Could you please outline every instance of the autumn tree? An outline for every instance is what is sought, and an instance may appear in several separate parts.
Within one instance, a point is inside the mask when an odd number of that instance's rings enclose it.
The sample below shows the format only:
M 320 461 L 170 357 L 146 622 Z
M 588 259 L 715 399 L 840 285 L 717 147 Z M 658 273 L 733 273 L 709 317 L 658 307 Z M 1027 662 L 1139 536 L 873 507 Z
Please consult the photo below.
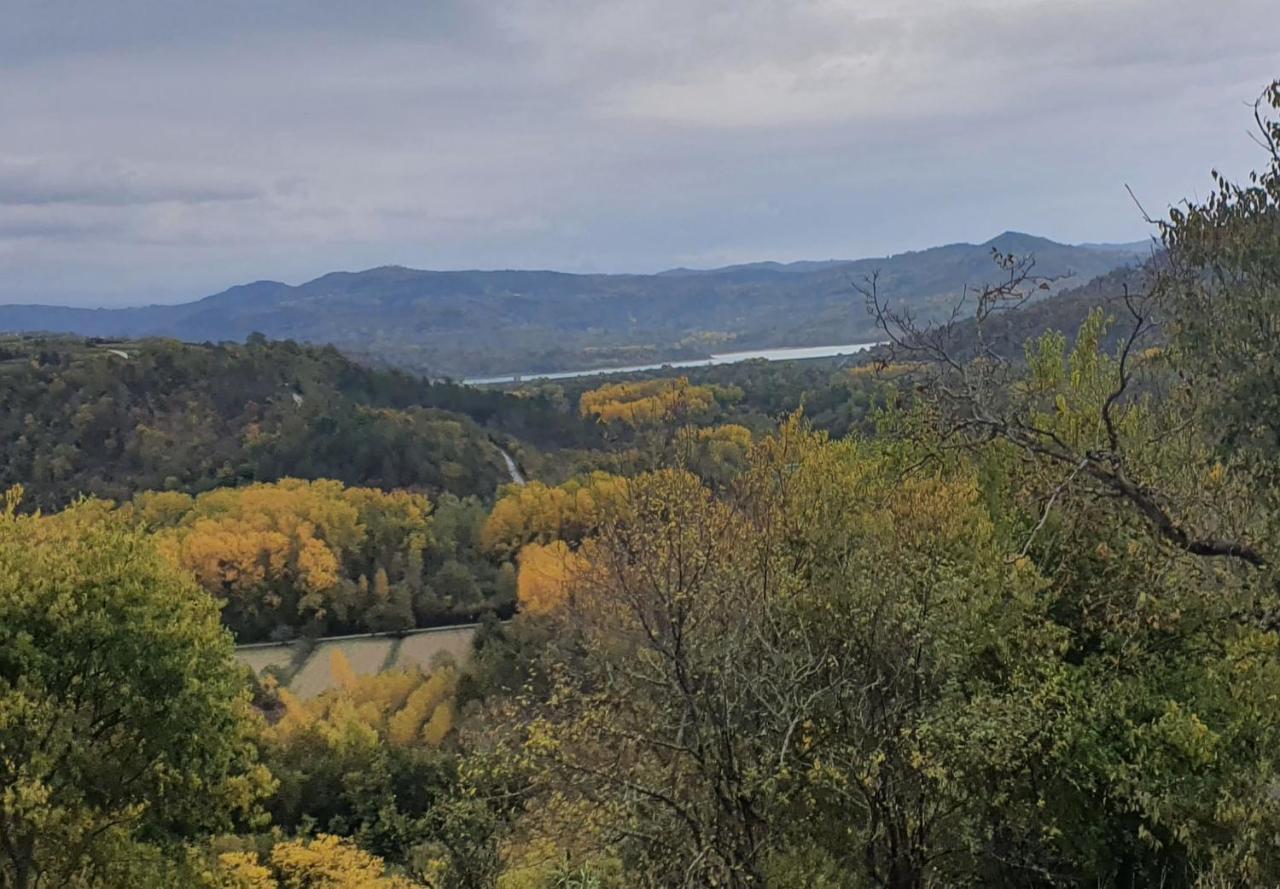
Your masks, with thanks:
M 1010 533 L 1011 557 L 1032 563 L 1043 580 L 1048 617 L 1063 639 L 1060 660 L 1032 690 L 1036 701 L 1053 704 L 1042 720 L 1055 726 L 1035 771 L 1035 803 L 991 830 L 1002 883 L 1012 861 L 1028 880 L 1067 872 L 1083 882 L 1122 885 L 1258 885 L 1274 881 L 1277 862 L 1265 845 L 1280 813 L 1271 795 L 1276 765 L 1269 752 L 1278 726 L 1260 702 L 1275 691 L 1276 675 L 1266 653 L 1276 646 L 1274 454 L 1267 420 L 1271 363 L 1263 353 L 1275 275 L 1275 174 L 1273 168 L 1240 187 L 1223 181 L 1210 200 L 1175 210 L 1162 228 L 1168 255 L 1155 258 L 1138 286 L 1118 292 L 1108 313 L 1098 309 L 1085 320 L 1071 349 L 1062 335 L 1051 332 L 1028 344 L 1023 360 L 1011 360 L 985 343 L 983 330 L 1002 312 L 1019 305 L 1039 287 L 1031 257 L 998 257 L 1009 280 L 977 293 L 976 319 L 921 327 L 880 300 L 873 281 L 866 290 L 898 354 L 921 362 L 914 413 L 893 417 L 885 430 L 924 450 L 906 469 L 908 476 L 959 460 L 977 460 L 991 516 Z M 1275 128 L 1259 110 L 1259 123 L 1274 167 Z M 1003 800 L 1016 800 L 1007 768 L 993 787 Z M 1109 325 L 1121 332 L 1114 351 L 1103 346 Z M 1016 828 L 1038 823 L 1039 842 Z
M 302 700 L 282 691 L 283 715 L 263 732 L 263 755 L 281 785 L 267 805 L 275 824 L 289 831 L 315 828 L 350 840 L 433 889 L 487 889 L 498 869 L 497 842 L 518 798 L 509 785 L 514 765 L 482 754 L 462 757 L 455 746 L 457 668 L 443 665 L 426 674 L 414 669 L 388 671 L 374 676 L 358 676 L 345 669 L 346 678 L 339 686 L 313 699 Z
M 1046 618 L 1042 579 L 1030 562 L 1016 560 L 983 498 L 977 472 L 963 461 L 903 476 L 917 455 L 881 443 L 825 440 L 793 419 L 757 449 L 738 495 L 758 527 L 770 529 L 751 544 L 772 550 L 795 586 L 777 645 L 781 663 L 812 663 L 790 696 L 793 727 L 775 800 L 777 858 L 856 875 L 859 880 L 896 889 L 962 883 L 989 868 L 1007 851 L 983 848 L 988 837 L 1007 823 L 1020 832 L 1024 787 L 1039 751 L 1051 743 L 1053 718 L 1034 692 L 1053 672 L 1055 647 L 1063 636 Z M 998 792 L 984 785 L 989 775 L 1001 776 Z M 777 680 L 766 673 L 761 684 L 777 687 Z
M 1167 252 L 1155 255 L 1134 284 L 1120 283 L 1117 318 L 1096 314 L 1084 328 L 1093 348 L 1073 350 L 1068 367 L 1060 344 L 1043 337 L 1022 362 L 999 353 L 986 338 L 992 325 L 1052 284 L 1035 272 L 1035 256 L 996 253 L 993 258 L 1006 275 L 1000 282 L 966 294 L 945 323 L 923 325 L 885 299 L 873 276 L 859 286 L 890 344 L 890 358 L 915 362 L 924 369 L 918 388 L 951 446 L 963 447 L 992 437 L 1007 441 L 1036 463 L 1054 467 L 1058 481 L 1042 495 L 1050 505 L 1064 495 L 1087 495 L 1125 504 L 1167 545 L 1200 556 L 1264 567 L 1271 558 L 1255 529 L 1230 528 L 1240 521 L 1210 508 L 1185 488 L 1186 472 L 1159 479 L 1160 462 L 1148 459 L 1153 447 L 1167 454 L 1177 448 L 1197 467 L 1205 465 L 1207 445 L 1226 444 L 1220 471 L 1237 482 L 1261 471 L 1271 484 L 1275 436 L 1270 423 L 1277 375 L 1270 345 L 1276 323 L 1277 196 L 1280 192 L 1280 162 L 1276 161 L 1280 123 L 1268 116 L 1280 107 L 1280 88 L 1273 84 L 1254 107 L 1260 140 L 1268 154 L 1268 167 L 1241 186 L 1215 174 L 1215 192 L 1204 202 L 1189 202 L 1158 224 Z M 1123 333 L 1114 354 L 1102 354 L 1100 330 L 1117 323 Z M 1262 442 L 1261 462 L 1233 452 L 1230 446 Z M 1068 416 L 1074 424 L 1068 437 L 1044 419 Z M 1193 412 L 1209 422 L 1187 422 Z M 1153 348 L 1171 337 L 1171 349 Z
M 595 820 L 602 836 L 627 837 L 638 866 L 661 885 L 761 886 L 770 837 L 770 789 L 785 761 L 786 720 L 767 717 L 767 702 L 793 694 L 797 675 L 812 666 L 780 663 L 765 630 L 791 588 L 769 553 L 745 552 L 741 543 L 752 533 L 737 511 L 715 500 L 693 475 L 670 470 L 635 478 L 592 543 L 589 568 L 576 573 L 571 601 L 562 613 L 563 633 L 572 633 L 582 657 L 565 664 L 548 718 L 532 730 L 531 749 L 550 764 L 557 785 L 596 803 Z
M 535 481 L 522 486 L 511 486 L 494 506 L 481 532 L 481 543 L 488 551 L 501 558 L 511 558 L 527 543 L 546 544 L 556 540 L 576 544 L 586 537 L 596 526 L 610 504 L 617 500 L 625 490 L 625 479 L 605 472 L 594 472 L 582 478 L 575 478 L 555 487 Z
M 716 403 L 714 391 L 709 387 L 694 385 L 685 377 L 674 379 L 659 379 L 641 382 L 628 382 L 611 384 L 583 393 L 579 400 L 579 409 L 583 416 L 594 416 L 603 424 L 618 424 L 635 428 L 656 425 L 677 426 L 687 424 L 708 413 Z
M 940 884 L 1041 885 L 1057 877 L 1094 883 L 1189 885 L 1209 871 L 1247 882 L 1268 879 L 1277 863 L 1262 849 L 1280 809 L 1269 797 L 1277 723 L 1262 705 L 1280 677 L 1265 661 L 1276 639 L 1240 613 L 1239 601 L 1267 595 L 1254 573 L 1221 570 L 1152 536 L 1125 504 L 1063 490 L 1048 506 L 1039 496 L 1053 467 L 1024 461 L 1007 442 L 949 451 L 911 412 L 886 421 L 917 429 L 917 439 L 829 442 L 793 421 L 754 448 L 737 483 L 715 494 L 686 473 L 668 471 L 637 477 L 580 552 L 585 560 L 563 579 L 568 595 L 551 614 L 558 641 L 548 706 L 530 731 L 529 751 L 546 766 L 551 799 L 589 802 L 588 817 L 547 829 L 564 844 L 585 827 L 637 875 L 661 885 L 806 885 L 824 875 L 902 889 Z M 1086 333 L 1066 374 L 1061 344 L 1045 345 L 1043 372 L 1058 413 L 1036 421 L 1065 439 L 1099 433 L 1089 420 L 1111 374 Z M 1239 490 L 1209 462 L 1208 476 L 1180 483 L 1206 485 L 1205 502 L 1228 516 L 1242 503 Z M 1163 460 L 1151 444 L 1153 465 L 1170 482 L 1204 451 L 1173 449 L 1166 437 Z M 1139 439 L 1152 407 L 1130 406 L 1121 433 Z
M 286 635 L 301 629 L 318 632 L 333 628 L 402 629 L 414 625 L 413 588 L 421 589 L 422 577 L 412 578 L 408 573 L 423 570 L 422 552 L 430 543 L 430 504 L 424 496 L 407 492 L 345 487 L 337 481 L 285 479 L 277 483 L 215 490 L 193 498 L 170 492 L 140 494 L 128 509 L 141 525 L 156 532 L 162 549 L 212 594 L 226 602 L 223 619 L 244 639 L 259 638 L 273 632 Z
M 692 472 L 705 481 L 712 484 L 727 484 L 746 467 L 753 439 L 751 431 L 739 424 L 722 424 L 708 427 L 684 426 L 677 431 L 670 446 L 671 462 Z
M 221 851 L 215 854 L 211 863 L 203 872 L 203 882 L 207 889 L 413 889 L 424 885 L 405 876 L 391 873 L 381 859 L 361 849 L 352 841 L 333 835 L 321 834 L 313 838 L 280 841 L 274 844 L 265 856 L 250 850 Z
M 576 572 L 584 570 L 588 564 L 586 558 L 573 550 L 563 540 L 555 540 L 548 544 L 529 543 L 522 548 L 518 556 L 519 570 L 517 576 L 517 600 L 522 610 L 532 615 L 545 615 L 554 611 L 566 602 Z

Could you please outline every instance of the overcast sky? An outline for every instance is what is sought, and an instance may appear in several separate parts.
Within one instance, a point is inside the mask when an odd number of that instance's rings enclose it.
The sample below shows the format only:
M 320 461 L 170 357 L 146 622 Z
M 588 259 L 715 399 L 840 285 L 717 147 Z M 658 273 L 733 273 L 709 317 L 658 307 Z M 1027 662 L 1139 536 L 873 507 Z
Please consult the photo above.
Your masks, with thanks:
M 256 278 L 299 282 L 331 270 L 398 264 L 422 268 L 531 267 L 581 271 L 644 271 L 765 259 L 862 257 L 1023 230 L 1065 241 L 1134 240 L 1148 233 L 1123 188 L 1129 183 L 1153 213 L 1206 188 L 1211 167 L 1242 174 L 1259 158 L 1248 137 L 1249 103 L 1280 70 L 1277 0 L 421 0 L 109 0 L 0 0 L 0 301 L 106 305 L 184 301 Z

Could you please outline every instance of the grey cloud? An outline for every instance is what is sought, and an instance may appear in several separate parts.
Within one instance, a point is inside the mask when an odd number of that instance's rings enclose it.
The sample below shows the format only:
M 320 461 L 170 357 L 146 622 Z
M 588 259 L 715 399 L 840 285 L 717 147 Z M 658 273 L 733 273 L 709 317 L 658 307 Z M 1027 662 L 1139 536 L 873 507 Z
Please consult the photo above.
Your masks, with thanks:
M 34 239 L 48 239 L 60 241 L 77 241 L 92 237 L 99 237 L 108 233 L 110 226 L 99 221 L 62 217 L 41 216 L 24 218 L 0 214 L 0 241 L 18 241 Z
M 73 204 L 93 206 L 127 206 L 170 202 L 197 204 L 226 201 L 248 201 L 262 196 L 263 190 L 241 182 L 220 181 L 216 178 L 145 172 L 108 161 L 86 161 L 62 167 L 46 161 L 0 159 L 0 205 L 36 205 Z
M 215 3 L 200 3 L 189 0 L 113 0 L 109 3 L 63 2 L 59 0 L 7 0 L 0 17 L 0 67 L 50 59 L 146 52 L 158 48 L 203 50 L 211 45 L 241 46 L 260 38 L 276 42 L 296 38 L 311 40 L 332 36 L 350 41 L 400 39 L 406 37 L 457 39 L 471 33 L 472 5 L 464 0 L 352 3 L 345 0 L 221 0 Z
M 877 254 L 1022 228 L 1065 240 L 1128 240 L 1146 233 L 1122 186 L 1128 182 L 1155 208 L 1202 188 L 1211 165 L 1238 173 L 1254 161 L 1243 104 L 1280 71 L 1269 27 L 1275 0 L 815 0 L 430 0 L 355 4 L 333 0 L 121 0 L 108 4 L 8 0 L 0 14 L 0 303 L 19 287 L 25 298 L 93 303 L 192 298 L 253 277 L 300 280 L 333 269 L 392 263 L 425 267 L 524 266 L 644 271 L 683 264 Z

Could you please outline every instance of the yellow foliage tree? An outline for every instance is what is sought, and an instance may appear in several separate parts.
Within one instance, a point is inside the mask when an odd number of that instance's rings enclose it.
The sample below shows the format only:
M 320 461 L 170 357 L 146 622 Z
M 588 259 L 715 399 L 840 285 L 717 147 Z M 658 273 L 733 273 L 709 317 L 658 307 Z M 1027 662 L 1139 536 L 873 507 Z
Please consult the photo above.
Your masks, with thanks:
M 752 433 L 745 427 L 734 423 L 708 427 L 684 426 L 675 435 L 673 462 L 696 473 L 705 480 L 726 480 L 734 475 L 744 467 L 753 442 Z
M 421 738 L 428 746 L 435 747 L 440 745 L 445 737 L 451 732 L 454 724 L 454 707 L 452 701 L 447 700 L 440 703 L 434 710 L 430 718 L 423 727 L 421 733 Z
M 206 875 L 206 881 L 219 889 L 278 889 L 279 885 L 270 869 L 261 863 L 256 853 L 244 851 L 223 852 L 218 856 L 215 869 Z
M 579 400 L 579 408 L 582 416 L 595 416 L 603 423 L 616 423 L 636 427 L 677 422 L 687 422 L 709 411 L 715 405 L 715 396 L 711 387 L 691 385 L 686 377 L 673 380 L 656 380 L 610 384 L 584 393 Z
M 333 835 L 322 834 L 310 839 L 297 839 L 277 843 L 272 847 L 265 865 L 254 852 L 225 852 L 218 856 L 215 868 L 208 876 L 208 882 L 218 889 L 408 889 L 420 885 L 402 876 L 389 875 L 382 859 L 361 849 L 351 841 Z
M 557 540 L 545 545 L 534 543 L 528 544 L 520 550 L 517 584 L 517 595 L 521 609 L 526 613 L 538 615 L 552 613 L 567 599 L 571 582 L 576 574 L 586 569 L 588 562 L 584 555 L 571 549 L 564 541 Z
M 399 746 L 410 746 L 418 740 L 425 724 L 429 722 L 440 707 L 446 705 L 455 685 L 455 677 L 452 670 L 438 670 L 409 694 L 402 707 L 388 718 L 387 725 L 387 738 L 393 744 Z M 433 747 L 443 739 L 443 733 L 430 742 Z
M 752 433 L 745 427 L 738 424 L 723 424 L 715 426 L 699 428 L 696 432 L 697 439 L 706 442 L 720 442 L 735 445 L 744 449 L 749 448 L 752 443 Z
M 264 730 L 264 739 L 268 744 L 295 745 L 305 736 L 319 737 L 327 746 L 348 751 L 365 746 L 373 747 L 381 738 L 398 747 L 425 743 L 434 747 L 443 741 L 453 725 L 452 701 L 457 685 L 457 670 L 446 666 L 425 674 L 417 669 L 393 670 L 374 675 L 355 675 L 342 653 L 334 652 L 332 668 L 339 681 L 336 687 L 312 699 L 302 700 L 284 691 L 280 696 L 284 712 L 278 721 Z
M 284 889 L 368 889 L 391 885 L 390 881 L 384 879 L 385 868 L 381 859 L 338 837 L 322 834 L 311 840 L 301 840 L 277 844 L 271 851 L 270 860 L 273 869 L 280 875 Z
M 596 471 L 583 479 L 573 479 L 557 487 L 535 482 L 511 489 L 495 505 L 482 531 L 481 545 L 496 555 L 509 558 L 517 553 L 523 545 L 534 542 L 546 544 L 556 540 L 576 542 L 584 538 L 597 523 L 602 510 L 626 497 L 626 478 Z
M 335 647 L 330 656 L 330 670 L 337 687 L 344 689 L 350 689 L 356 686 L 358 679 L 348 659 L 341 649 Z
M 370 488 L 347 488 L 337 481 L 285 479 L 276 483 L 215 490 L 193 498 L 181 494 L 149 492 L 138 496 L 129 507 L 136 522 L 156 531 L 162 550 L 181 567 L 191 572 L 205 589 L 228 602 L 224 617 L 233 629 L 261 635 L 278 625 L 346 619 L 355 607 L 363 607 L 354 578 L 364 573 L 376 574 L 383 564 L 422 564 L 410 557 L 427 545 L 430 503 L 422 496 L 406 492 L 387 493 Z

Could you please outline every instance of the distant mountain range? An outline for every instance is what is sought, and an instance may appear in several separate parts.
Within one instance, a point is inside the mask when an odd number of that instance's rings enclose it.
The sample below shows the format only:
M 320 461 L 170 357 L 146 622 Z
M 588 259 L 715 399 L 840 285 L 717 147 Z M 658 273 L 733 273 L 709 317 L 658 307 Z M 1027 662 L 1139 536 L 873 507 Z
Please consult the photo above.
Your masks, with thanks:
M 97 337 L 161 336 L 196 342 L 244 339 L 255 331 L 272 338 L 332 344 L 355 357 L 438 376 L 540 371 L 699 357 L 710 353 L 769 346 L 821 345 L 874 339 L 874 325 L 852 284 L 878 271 L 881 293 L 923 318 L 944 313 L 963 290 L 998 278 L 991 250 L 1034 256 L 1038 273 L 1064 277 L 1057 286 L 1076 286 L 1116 268 L 1137 263 L 1150 254 L 1149 243 L 1068 245 L 1017 232 L 1006 232 L 982 244 L 959 243 L 885 257 L 850 260 L 751 263 L 707 270 L 674 269 L 652 275 L 571 274 L 549 271 L 429 271 L 395 267 L 332 273 L 297 286 L 271 281 L 252 282 L 185 304 L 115 309 L 89 309 L 35 305 L 0 305 L 0 332 L 57 331 Z

